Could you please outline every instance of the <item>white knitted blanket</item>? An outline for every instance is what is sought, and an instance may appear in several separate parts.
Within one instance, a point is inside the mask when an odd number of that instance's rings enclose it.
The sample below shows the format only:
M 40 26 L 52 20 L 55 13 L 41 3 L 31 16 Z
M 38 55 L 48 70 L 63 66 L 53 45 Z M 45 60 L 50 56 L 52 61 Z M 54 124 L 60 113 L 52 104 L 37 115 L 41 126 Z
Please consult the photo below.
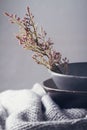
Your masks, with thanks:
M 34 89 L 28 90 L 29 89 L 21 90 L 9 90 L 1 93 L 0 96 L 0 130 L 87 130 L 87 110 L 85 109 L 78 108 L 66 109 L 61 109 L 51 98 L 39 84 L 35 84 L 33 88 Z

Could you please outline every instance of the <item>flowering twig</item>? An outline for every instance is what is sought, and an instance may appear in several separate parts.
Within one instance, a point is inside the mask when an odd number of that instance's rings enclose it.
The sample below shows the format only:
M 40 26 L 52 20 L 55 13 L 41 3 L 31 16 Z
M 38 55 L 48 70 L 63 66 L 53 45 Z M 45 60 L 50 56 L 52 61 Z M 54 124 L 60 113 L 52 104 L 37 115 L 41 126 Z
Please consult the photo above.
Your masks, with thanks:
M 49 37 L 47 40 L 47 33 L 42 29 L 44 28 L 41 28 L 41 32 L 39 34 L 38 29 L 34 21 L 34 17 L 30 11 L 29 7 L 27 7 L 27 13 L 26 13 L 24 18 L 22 20 L 19 16 L 18 18 L 17 15 L 13 15 L 13 14 L 11 15 L 6 12 L 5 15 L 9 17 L 11 22 L 11 23 L 15 23 L 20 27 L 20 31 L 18 35 L 16 37 L 19 41 L 22 46 L 28 50 L 30 50 L 34 52 L 35 52 L 35 53 L 32 58 L 39 64 L 41 64 L 45 66 L 46 67 L 51 70 L 55 70 L 57 67 L 57 71 L 61 73 L 65 73 L 66 71 L 68 61 L 67 58 L 62 59 L 62 54 L 61 56 L 60 52 L 56 52 L 53 48 L 53 44 L 51 40 L 50 39 Z

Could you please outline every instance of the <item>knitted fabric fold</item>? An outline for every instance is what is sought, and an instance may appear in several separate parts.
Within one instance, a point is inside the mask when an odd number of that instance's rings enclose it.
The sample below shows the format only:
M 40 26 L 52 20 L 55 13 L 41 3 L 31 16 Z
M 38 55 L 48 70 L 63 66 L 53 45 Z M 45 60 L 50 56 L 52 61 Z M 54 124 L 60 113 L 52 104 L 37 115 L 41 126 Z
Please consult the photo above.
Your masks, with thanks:
M 23 90 L 13 90 L 2 92 L 0 95 L 0 130 L 87 130 L 87 110 L 82 108 L 81 108 L 61 109 L 60 106 L 53 101 L 50 96 L 43 91 L 43 89 L 42 87 L 40 91 L 40 85 L 37 89 L 38 92 L 34 92 L 36 91 L 36 88 L 35 88 L 31 90 L 27 89 Z M 39 92 L 38 90 L 39 88 Z M 42 93 L 42 97 L 41 95 Z

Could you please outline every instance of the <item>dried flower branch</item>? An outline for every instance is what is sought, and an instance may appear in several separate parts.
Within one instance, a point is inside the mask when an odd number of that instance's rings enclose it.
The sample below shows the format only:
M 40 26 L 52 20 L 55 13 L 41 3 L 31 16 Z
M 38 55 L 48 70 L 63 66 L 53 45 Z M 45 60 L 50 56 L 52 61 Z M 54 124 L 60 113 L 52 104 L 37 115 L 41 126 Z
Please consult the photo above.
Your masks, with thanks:
M 26 13 L 24 18 L 22 19 L 16 15 L 11 14 L 11 15 L 6 12 L 5 15 L 9 17 L 11 22 L 11 23 L 15 23 L 20 27 L 20 31 L 18 35 L 16 37 L 19 41 L 22 46 L 28 50 L 30 50 L 36 53 L 33 55 L 33 59 L 39 64 L 41 64 L 45 66 L 46 67 L 51 70 L 55 70 L 61 73 L 65 73 L 66 71 L 67 66 L 68 62 L 67 58 L 62 59 L 62 56 L 60 52 L 56 52 L 53 48 L 53 44 L 51 40 L 50 39 L 49 37 L 47 40 L 47 34 L 43 29 L 42 27 L 40 32 L 39 34 L 38 29 L 34 21 L 34 17 L 30 11 L 29 7 L 27 7 L 27 13 Z

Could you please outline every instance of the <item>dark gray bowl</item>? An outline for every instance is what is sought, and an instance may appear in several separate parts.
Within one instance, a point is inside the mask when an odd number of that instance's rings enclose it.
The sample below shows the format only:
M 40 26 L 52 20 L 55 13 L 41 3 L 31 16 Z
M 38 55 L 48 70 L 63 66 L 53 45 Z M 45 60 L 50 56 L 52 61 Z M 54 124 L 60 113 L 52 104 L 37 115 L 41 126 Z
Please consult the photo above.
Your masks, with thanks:
M 52 98 L 60 107 L 65 108 L 87 108 L 87 91 L 75 91 L 63 90 L 56 88 L 56 86 L 53 80 L 52 79 L 48 79 L 46 80 L 42 83 L 44 87 L 45 90 L 49 93 Z
M 52 78 L 57 87 L 58 88 L 62 90 L 67 90 L 82 91 L 87 91 L 87 62 L 80 62 L 82 63 L 78 62 L 80 63 L 71 63 L 69 64 L 68 73 L 67 75 L 63 74 L 61 74 L 51 71 L 50 72 L 52 76 Z

